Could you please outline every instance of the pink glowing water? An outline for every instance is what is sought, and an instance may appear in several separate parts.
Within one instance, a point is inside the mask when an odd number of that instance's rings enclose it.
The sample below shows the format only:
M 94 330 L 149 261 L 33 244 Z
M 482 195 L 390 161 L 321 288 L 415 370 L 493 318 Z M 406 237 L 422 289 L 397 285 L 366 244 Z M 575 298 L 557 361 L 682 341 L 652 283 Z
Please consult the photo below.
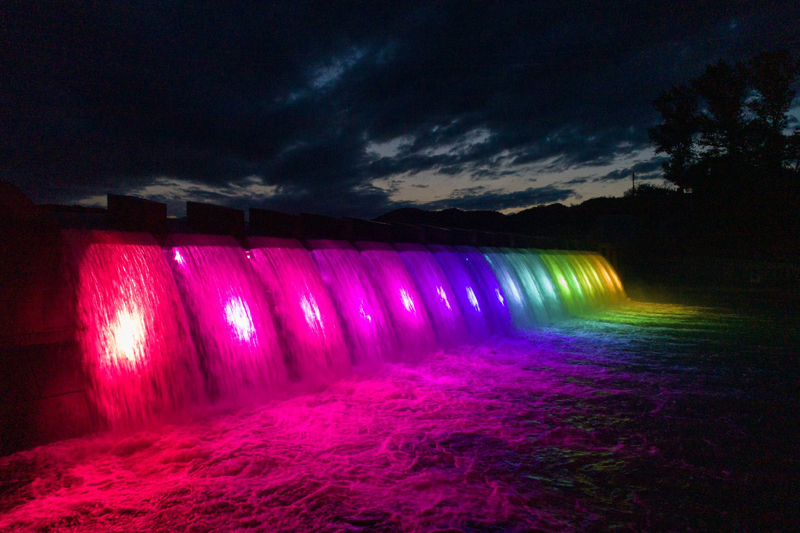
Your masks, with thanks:
M 794 531 L 800 515 L 796 502 L 797 403 L 785 401 L 798 393 L 797 322 L 759 320 L 709 309 L 631 304 L 589 320 L 571 320 L 529 334 L 520 340 L 498 340 L 431 354 L 413 363 L 387 364 L 370 373 L 345 378 L 316 393 L 270 400 L 258 406 L 200 417 L 183 425 L 64 441 L 0 458 L 0 532 L 87 531 L 429 532 L 524 531 L 561 532 Z
M 411 276 L 397 251 L 386 243 L 362 242 L 357 244 L 364 262 L 376 288 L 381 295 L 398 338 L 399 347 L 405 358 L 428 352 L 437 348 L 437 342 L 421 295 L 414 280 Z
M 325 282 L 334 301 L 343 325 L 354 363 L 364 366 L 372 366 L 386 360 L 391 360 L 399 355 L 398 340 L 380 294 L 374 287 L 370 273 L 359 252 L 348 243 L 339 241 L 313 240 L 308 242 L 312 250 L 312 255 L 317 264 L 321 277 Z
M 264 286 L 289 357 L 289 364 L 295 379 L 316 383 L 331 381 L 350 372 L 350 354 L 334 304 L 309 252 L 296 239 L 248 238 L 251 262 Z
M 170 271 L 161 249 L 151 235 L 95 231 L 83 232 L 69 230 L 63 233 L 68 244 L 71 278 L 78 309 L 79 337 L 84 369 L 89 381 L 88 392 L 92 406 L 104 423 L 113 426 L 139 425 L 157 415 L 175 411 L 197 403 L 203 403 L 204 389 L 194 346 L 190 338 L 187 318 Z
M 196 235 L 174 235 L 169 238 L 166 256 L 171 259 L 172 270 L 189 317 L 192 335 L 198 351 L 209 394 L 214 399 L 238 399 L 269 396 L 282 388 L 287 379 L 286 367 L 268 303 L 265 299 L 263 290 L 243 250 L 233 238 Z
M 415 281 L 420 294 L 428 312 L 434 331 L 441 346 L 454 346 L 464 342 L 469 338 L 465 322 L 458 305 L 456 297 L 448 279 L 435 257 L 425 246 L 413 244 L 394 244 L 409 272 Z

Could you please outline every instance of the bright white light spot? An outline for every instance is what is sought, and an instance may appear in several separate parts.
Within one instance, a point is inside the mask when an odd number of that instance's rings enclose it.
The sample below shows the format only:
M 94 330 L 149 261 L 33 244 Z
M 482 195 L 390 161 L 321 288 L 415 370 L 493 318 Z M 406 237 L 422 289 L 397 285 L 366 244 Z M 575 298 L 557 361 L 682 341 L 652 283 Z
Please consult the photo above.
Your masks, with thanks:
M 366 312 L 364 308 L 364 304 L 363 301 L 360 305 L 359 312 L 361 317 L 369 322 L 373 321 L 371 315 Z
M 480 307 L 477 299 L 472 288 L 471 287 L 467 287 L 466 289 L 469 301 L 476 311 L 481 312 Z
M 521 296 L 515 283 L 511 281 L 511 285 L 512 293 L 515 298 L 518 302 L 521 302 L 522 300 Z
M 301 301 L 301 306 L 303 310 L 305 318 L 309 326 L 315 329 L 322 327 L 321 314 L 316 302 L 312 296 L 304 296 Z
M 250 342 L 255 333 L 255 329 L 249 309 L 245 302 L 239 297 L 234 297 L 225 304 L 225 315 L 227 322 L 234 332 L 238 340 Z
M 174 255 L 174 260 L 178 263 L 184 266 L 185 262 L 185 261 L 179 250 L 176 249 Z
M 400 289 L 400 292 L 404 307 L 409 312 L 415 312 L 415 308 L 414 303 L 406 289 Z
M 443 288 L 443 287 L 439 286 L 441 287 L 437 287 L 437 293 L 441 299 L 445 304 L 447 308 L 447 309 L 451 309 L 446 293 Z
M 124 309 L 118 311 L 112 324 L 110 333 L 112 338 L 112 344 L 113 348 L 112 353 L 108 353 L 109 359 L 109 363 L 118 365 L 122 362 L 126 362 L 130 364 L 134 364 L 144 355 L 143 350 L 145 338 L 145 330 L 142 318 L 138 313 L 133 313 Z
M 500 288 L 496 288 L 495 291 L 497 297 L 499 301 L 503 307 L 505 305 L 504 298 L 502 294 L 499 289 Z

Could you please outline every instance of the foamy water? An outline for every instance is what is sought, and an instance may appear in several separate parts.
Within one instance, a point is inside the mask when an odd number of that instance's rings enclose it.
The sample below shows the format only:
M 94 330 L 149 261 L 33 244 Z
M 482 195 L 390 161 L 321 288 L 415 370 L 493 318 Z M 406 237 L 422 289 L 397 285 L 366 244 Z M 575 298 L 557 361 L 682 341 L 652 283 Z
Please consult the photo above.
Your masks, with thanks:
M 791 530 L 798 516 L 792 505 L 797 481 L 796 436 L 797 367 L 780 364 L 792 357 L 795 336 L 781 325 L 698 308 L 633 304 L 588 320 L 574 320 L 512 340 L 494 341 L 431 354 L 416 363 L 386 364 L 372 372 L 337 381 L 323 390 L 228 413 L 216 412 L 183 424 L 122 435 L 108 435 L 64 441 L 0 459 L 0 531 L 198 531 L 221 530 L 289 531 L 607 531 Z

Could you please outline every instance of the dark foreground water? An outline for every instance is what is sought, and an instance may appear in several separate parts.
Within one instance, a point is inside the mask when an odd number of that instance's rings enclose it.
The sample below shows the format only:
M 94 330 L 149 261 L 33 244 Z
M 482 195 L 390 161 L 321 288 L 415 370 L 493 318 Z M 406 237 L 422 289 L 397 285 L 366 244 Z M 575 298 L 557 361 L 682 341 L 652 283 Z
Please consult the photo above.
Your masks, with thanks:
M 574 320 L 512 340 L 503 340 L 434 354 L 415 364 L 386 365 L 371 374 L 342 380 L 324 390 L 237 411 L 209 414 L 190 422 L 132 434 L 94 437 L 67 441 L 0 458 L 0 531 L 471 531 L 800 531 L 800 373 L 797 323 L 785 317 L 753 318 L 711 309 L 633 303 L 587 320 Z

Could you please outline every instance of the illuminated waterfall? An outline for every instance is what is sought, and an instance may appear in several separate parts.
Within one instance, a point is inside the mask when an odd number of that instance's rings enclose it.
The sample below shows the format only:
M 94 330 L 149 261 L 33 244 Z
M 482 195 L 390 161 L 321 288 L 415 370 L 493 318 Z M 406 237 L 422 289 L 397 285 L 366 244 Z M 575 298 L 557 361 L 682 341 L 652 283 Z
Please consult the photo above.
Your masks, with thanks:
M 343 241 L 310 241 L 306 246 L 292 239 L 249 238 L 246 251 L 233 237 L 170 235 L 160 247 L 151 235 L 112 232 L 65 230 L 71 278 L 77 303 L 80 346 L 90 402 L 105 426 L 137 425 L 163 414 L 214 401 L 269 397 L 294 382 L 321 384 L 349 375 L 352 363 L 366 368 L 387 361 L 410 360 L 422 353 L 521 329 L 529 329 L 627 300 L 624 289 L 612 266 L 600 254 L 585 252 L 407 244 L 360 242 L 355 246 Z

